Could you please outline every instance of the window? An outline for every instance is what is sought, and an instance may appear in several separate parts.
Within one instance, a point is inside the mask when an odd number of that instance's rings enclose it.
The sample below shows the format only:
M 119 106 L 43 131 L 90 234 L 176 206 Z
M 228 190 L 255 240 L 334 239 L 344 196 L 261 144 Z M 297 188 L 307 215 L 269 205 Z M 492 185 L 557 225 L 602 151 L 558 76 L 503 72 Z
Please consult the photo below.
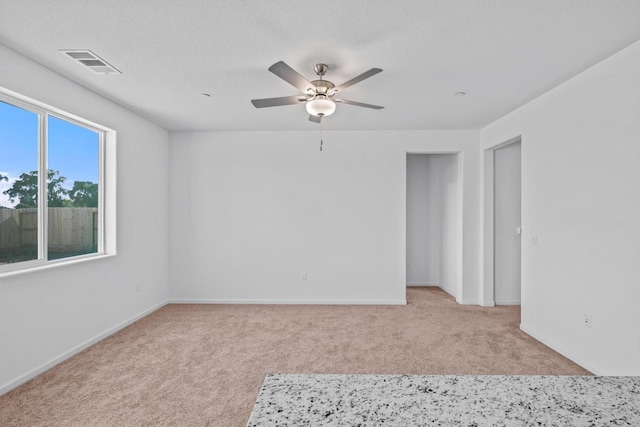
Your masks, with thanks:
M 104 224 L 105 209 L 104 202 L 104 167 L 106 137 L 110 130 L 35 102 L 0 92 L 0 272 L 36 267 L 66 260 L 94 257 L 105 253 Z

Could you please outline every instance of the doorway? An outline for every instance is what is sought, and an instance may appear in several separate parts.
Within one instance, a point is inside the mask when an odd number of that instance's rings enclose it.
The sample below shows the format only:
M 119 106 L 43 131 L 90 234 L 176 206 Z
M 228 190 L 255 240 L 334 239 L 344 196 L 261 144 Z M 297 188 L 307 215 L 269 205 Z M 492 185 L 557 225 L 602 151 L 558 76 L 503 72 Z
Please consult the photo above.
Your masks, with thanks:
M 461 156 L 457 153 L 407 153 L 407 168 L 406 243 L 406 286 L 437 286 L 456 298 L 460 296 L 461 281 L 462 227 Z

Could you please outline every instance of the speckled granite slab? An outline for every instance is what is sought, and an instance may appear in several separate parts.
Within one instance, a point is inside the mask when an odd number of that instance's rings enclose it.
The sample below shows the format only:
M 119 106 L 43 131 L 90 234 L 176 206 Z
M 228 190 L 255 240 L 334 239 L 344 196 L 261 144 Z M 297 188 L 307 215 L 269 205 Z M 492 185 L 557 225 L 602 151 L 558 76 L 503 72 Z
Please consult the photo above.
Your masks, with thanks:
M 265 426 L 478 426 L 640 426 L 640 377 L 502 376 L 433 376 L 411 375 L 334 375 L 268 374 L 265 380 L 249 420 L 248 427 Z

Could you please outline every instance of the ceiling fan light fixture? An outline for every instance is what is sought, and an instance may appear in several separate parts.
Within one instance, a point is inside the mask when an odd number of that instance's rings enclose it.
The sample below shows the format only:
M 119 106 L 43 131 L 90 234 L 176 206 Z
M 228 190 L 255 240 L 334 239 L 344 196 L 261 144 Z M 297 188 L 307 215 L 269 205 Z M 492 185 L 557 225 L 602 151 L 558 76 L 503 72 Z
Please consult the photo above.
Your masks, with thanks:
M 334 113 L 336 108 L 335 103 L 331 100 L 323 96 L 317 96 L 306 103 L 306 109 L 309 114 L 316 116 L 328 116 Z

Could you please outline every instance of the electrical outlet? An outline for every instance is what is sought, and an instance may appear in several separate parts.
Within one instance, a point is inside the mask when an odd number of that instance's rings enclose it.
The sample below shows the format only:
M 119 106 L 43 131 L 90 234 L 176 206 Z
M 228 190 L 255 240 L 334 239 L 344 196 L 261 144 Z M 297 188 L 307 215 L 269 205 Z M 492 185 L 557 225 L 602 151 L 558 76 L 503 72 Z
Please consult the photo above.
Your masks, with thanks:
M 540 244 L 540 237 L 536 235 L 537 236 L 532 236 L 531 241 L 533 246 L 539 246 Z
M 303 280 L 307 280 L 307 272 L 303 272 L 301 275 L 301 279 Z
M 592 319 L 590 315 L 584 315 L 583 323 L 585 327 L 590 328 L 591 328 L 592 324 Z

